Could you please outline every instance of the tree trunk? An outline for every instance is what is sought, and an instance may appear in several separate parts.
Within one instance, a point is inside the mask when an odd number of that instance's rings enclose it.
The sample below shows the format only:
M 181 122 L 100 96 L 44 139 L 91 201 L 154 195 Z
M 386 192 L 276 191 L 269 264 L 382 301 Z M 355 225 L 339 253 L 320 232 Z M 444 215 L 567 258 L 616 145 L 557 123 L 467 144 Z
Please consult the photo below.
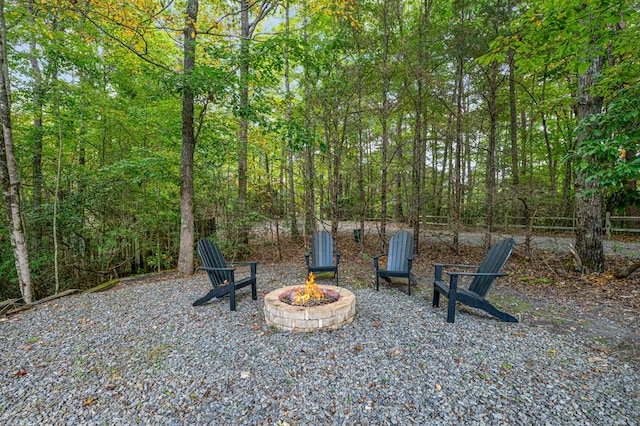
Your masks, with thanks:
M 485 249 L 488 250 L 491 244 L 491 234 L 493 230 L 494 214 L 496 166 L 495 165 L 496 157 L 498 109 L 497 104 L 498 80 L 498 64 L 495 60 L 491 65 L 491 69 L 488 78 L 489 92 L 487 95 L 487 100 L 490 119 L 490 127 L 488 143 L 487 162 L 486 190 L 487 194 L 486 226 L 485 239 Z
M 515 52 L 510 48 L 508 52 L 509 72 L 509 102 L 510 124 L 510 143 L 511 165 L 511 176 L 512 194 L 514 202 L 513 205 L 513 216 L 517 219 L 520 215 L 520 205 L 517 201 L 520 196 L 520 174 L 519 167 L 518 134 L 517 111 L 516 86 L 515 71 L 516 71 L 515 58 Z M 512 17 L 512 5 L 509 1 L 509 16 Z
M 307 238 L 311 236 L 316 229 L 316 208 L 315 185 L 314 177 L 315 173 L 314 157 L 315 151 L 314 137 L 309 137 L 307 141 L 307 145 L 305 149 L 305 171 L 304 175 L 305 201 L 305 223 L 304 231 Z M 311 136 L 313 133 L 312 129 L 311 108 L 311 89 L 310 82 L 309 67 L 304 66 L 304 78 L 303 82 L 305 95 L 304 107 L 305 127 Z M 306 14 L 304 14 L 303 21 L 303 40 L 308 41 L 308 31 L 307 33 L 308 24 Z
M 181 274 L 194 274 L 194 213 L 193 190 L 193 166 L 195 146 L 194 121 L 194 95 L 191 85 L 190 77 L 195 67 L 196 31 L 195 24 L 197 20 L 198 8 L 198 0 L 188 0 L 183 35 L 184 44 L 183 49 L 183 57 L 184 79 L 182 98 L 182 142 L 181 165 L 181 184 L 180 201 L 181 219 L 178 269 Z
M 412 206 L 410 212 L 410 222 L 413 229 L 414 245 L 417 254 L 419 250 L 420 216 L 420 211 L 422 204 L 421 196 L 423 192 L 421 181 L 423 170 L 423 161 L 424 157 L 422 153 L 423 140 L 422 131 L 423 126 L 422 111 L 422 102 L 423 82 L 421 60 L 419 60 L 419 68 L 418 70 L 419 76 L 417 80 L 417 92 L 413 146 L 412 177 Z M 422 20 L 421 18 L 419 29 L 420 33 L 419 37 L 419 56 L 422 57 Z
M 390 39 L 388 17 L 388 1 L 385 0 L 383 6 L 383 35 L 382 33 L 383 42 L 382 65 L 381 63 L 382 73 L 381 77 L 382 83 L 381 118 L 381 135 L 382 139 L 381 154 L 381 183 L 380 187 L 381 193 L 381 212 L 379 234 L 382 252 L 386 251 L 386 238 L 388 187 L 388 157 L 389 135 L 388 125 L 389 107 L 388 91 L 390 83 L 388 73 L 389 37 Z
M 249 239 L 249 223 L 247 190 L 248 186 L 248 144 L 249 114 L 250 105 L 249 98 L 250 70 L 250 42 L 257 24 L 266 17 L 269 12 L 274 8 L 277 2 L 264 1 L 260 4 L 247 0 L 241 0 L 240 22 L 241 26 L 239 72 L 240 85 L 239 94 L 239 129 L 238 140 L 239 144 L 238 153 L 238 209 L 237 213 L 239 221 L 238 242 L 241 246 L 248 247 Z M 254 21 L 249 20 L 249 8 L 257 8 Z
M 399 168 L 396 168 L 394 179 L 395 190 L 394 191 L 394 221 L 401 223 L 405 221 L 403 206 L 403 181 L 404 171 Z M 398 120 L 396 134 L 397 151 L 396 149 L 397 157 L 397 164 L 403 164 L 404 152 L 402 138 L 402 115 L 400 115 Z
M 550 177 L 551 191 L 552 197 L 554 197 L 557 191 L 556 179 L 555 174 L 555 161 L 552 148 L 549 137 L 548 127 L 547 123 L 546 112 L 541 112 L 541 118 L 545 143 L 547 154 L 547 159 Z M 546 76 L 543 80 L 541 94 L 541 101 L 544 102 L 546 95 Z
M 242 245 L 248 245 L 247 200 L 247 186 L 248 182 L 247 175 L 248 147 L 248 120 L 247 115 L 249 107 L 249 40 L 250 36 L 249 19 L 249 14 L 250 0 L 241 0 L 241 19 L 240 62 L 239 66 L 240 80 L 240 86 L 239 107 L 240 111 L 239 132 L 238 165 L 238 216 L 240 220 L 238 234 L 238 242 Z
M 295 202 L 294 169 L 293 164 L 293 147 L 292 132 L 289 130 L 287 139 L 288 143 L 287 152 L 288 197 L 289 205 L 289 220 L 292 240 L 297 241 L 300 236 L 299 230 L 297 224 L 297 212 Z M 287 43 L 285 47 L 285 93 L 287 105 L 286 112 L 288 124 L 293 122 L 292 113 L 292 97 L 290 87 L 290 78 L 289 47 Z M 285 13 L 286 33 L 288 38 L 290 33 L 289 1 L 285 1 Z
M 519 186 L 519 172 L 518 143 L 518 135 L 517 112 L 516 104 L 515 75 L 515 60 L 513 50 L 509 50 L 508 54 L 509 60 L 509 99 L 510 121 L 510 134 L 511 150 L 512 184 L 516 199 L 518 198 Z
M 36 255 L 40 248 L 44 234 L 44 226 L 40 219 L 41 215 L 40 211 L 43 200 L 43 193 L 44 181 L 42 171 L 43 129 L 43 105 L 44 89 L 42 72 L 38 58 L 38 54 L 35 33 L 31 33 L 29 44 L 29 59 L 33 76 L 33 107 L 34 111 L 33 126 L 32 182 L 33 186 L 33 196 L 32 203 L 36 218 L 34 225 L 35 236 L 34 241 L 34 248 Z M 29 14 L 30 24 L 35 28 L 35 19 L 34 0 L 28 0 L 27 7 Z
M 366 199 L 364 181 L 365 176 L 364 165 L 365 151 L 364 153 L 363 122 L 362 118 L 363 98 L 362 71 L 361 67 L 362 53 L 360 36 L 356 33 L 356 40 L 358 52 L 358 60 L 356 61 L 357 79 L 356 85 L 357 95 L 357 128 L 358 150 L 358 188 L 359 210 L 359 236 L 358 240 L 361 253 L 364 253 L 365 239 L 365 225 L 366 203 Z
M 577 171 L 575 178 L 576 231 L 575 229 L 576 249 L 586 273 L 603 271 L 605 263 L 602 239 L 602 198 L 597 178 L 587 182 L 587 177 L 582 171 Z M 599 52 L 598 39 L 594 37 L 590 46 L 586 47 L 590 65 L 586 71 L 578 76 L 578 99 L 577 110 L 578 120 L 583 120 L 589 116 L 602 113 L 603 97 L 595 96 L 590 92 L 603 69 L 603 55 Z M 587 136 L 584 130 L 578 132 L 576 146 L 577 150 Z
M 463 110 L 462 105 L 463 87 L 463 59 L 461 55 L 458 58 L 456 77 L 456 110 L 455 133 L 455 149 L 454 162 L 455 160 L 454 171 L 455 175 L 454 180 L 453 220 L 453 242 L 452 247 L 455 254 L 458 254 L 459 248 L 460 219 L 461 211 L 462 189 L 461 181 L 462 165 L 462 118 Z
M 31 268 L 30 270 L 29 255 L 21 214 L 20 195 L 20 183 L 17 163 L 15 158 L 13 146 L 13 136 L 11 122 L 11 98 L 8 64 L 6 37 L 5 8 L 4 0 L 0 0 L 0 118 L 2 126 L 2 144 L 0 150 L 0 178 L 2 182 L 3 197 L 9 226 L 10 238 L 14 256 L 20 291 L 25 303 L 29 304 L 33 303 Z

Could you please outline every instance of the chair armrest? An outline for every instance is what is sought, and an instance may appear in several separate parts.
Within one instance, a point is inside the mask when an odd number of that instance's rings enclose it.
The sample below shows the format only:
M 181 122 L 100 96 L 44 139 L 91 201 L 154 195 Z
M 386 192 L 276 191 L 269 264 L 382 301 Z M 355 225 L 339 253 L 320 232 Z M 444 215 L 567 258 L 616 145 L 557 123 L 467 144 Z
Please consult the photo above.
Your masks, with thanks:
M 202 266 L 197 268 L 196 271 L 200 270 L 211 271 L 232 272 L 236 271 L 235 270 L 234 268 L 216 268 L 206 267 Z
M 253 261 L 240 261 L 238 262 L 226 262 L 228 266 L 229 265 L 235 265 L 240 266 L 256 264 L 259 262 Z
M 505 273 L 476 273 L 472 272 L 454 271 L 447 271 L 446 273 L 450 276 L 469 276 L 473 277 L 478 276 L 490 276 L 494 277 L 507 276 L 509 275 Z
M 385 255 L 384 253 L 382 254 L 378 254 L 380 255 L 373 256 L 374 268 L 375 268 L 377 272 L 379 268 L 379 258 Z
M 416 256 L 416 254 L 413 254 L 407 258 L 408 267 L 408 271 L 406 272 L 410 273 L 412 268 L 412 263 Z
M 208 272 L 218 272 L 214 275 L 219 279 L 223 279 L 226 284 L 235 282 L 235 268 L 215 268 L 202 266 L 196 269 L 196 271 L 200 269 L 204 270 Z M 218 285 L 222 285 L 222 283 L 216 285 L 213 280 L 212 283 L 216 288 Z M 211 279 L 211 276 L 208 277 Z
M 250 266 L 250 273 L 252 278 L 256 277 L 257 270 L 257 266 L 258 262 L 256 261 L 245 261 L 243 262 L 227 262 L 228 265 L 246 266 L 246 265 Z
M 475 268 L 475 269 L 479 268 L 479 265 L 475 265 L 457 264 L 449 264 L 433 263 L 435 264 L 431 264 L 436 267 L 439 266 L 444 267 L 442 268 L 450 267 L 467 268 L 471 269 Z
M 434 263 L 435 264 L 431 264 L 435 267 L 434 277 L 434 281 L 442 281 L 442 274 L 445 268 L 451 267 L 471 269 L 477 269 L 480 267 L 475 265 L 452 264 Z

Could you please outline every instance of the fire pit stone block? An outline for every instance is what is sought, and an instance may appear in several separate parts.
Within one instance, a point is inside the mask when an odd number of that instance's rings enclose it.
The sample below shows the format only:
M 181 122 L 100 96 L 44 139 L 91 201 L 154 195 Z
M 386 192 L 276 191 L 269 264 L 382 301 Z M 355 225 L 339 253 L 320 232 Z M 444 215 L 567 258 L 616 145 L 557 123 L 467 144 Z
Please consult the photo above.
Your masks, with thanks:
M 290 305 L 280 299 L 280 295 L 289 291 L 293 291 L 300 286 L 289 286 L 272 291 L 266 295 L 264 301 L 264 309 L 265 319 L 268 324 L 284 330 L 305 332 L 318 330 L 335 329 L 352 322 L 355 315 L 355 297 L 352 292 L 342 287 L 332 286 L 321 286 L 324 288 L 337 292 L 340 296 L 337 301 L 324 305 L 306 307 Z

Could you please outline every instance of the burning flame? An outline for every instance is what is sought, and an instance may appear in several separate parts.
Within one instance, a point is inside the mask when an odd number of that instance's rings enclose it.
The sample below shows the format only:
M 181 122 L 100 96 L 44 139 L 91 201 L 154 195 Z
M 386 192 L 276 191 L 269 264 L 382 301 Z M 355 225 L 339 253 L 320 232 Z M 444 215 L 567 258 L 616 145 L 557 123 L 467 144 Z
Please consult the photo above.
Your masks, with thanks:
M 294 304 L 306 304 L 310 300 L 319 301 L 323 299 L 324 295 L 320 290 L 318 286 L 315 282 L 315 278 L 313 273 L 309 273 L 309 277 L 306 283 L 304 291 L 303 292 L 301 288 L 297 290 L 297 294 L 294 300 Z

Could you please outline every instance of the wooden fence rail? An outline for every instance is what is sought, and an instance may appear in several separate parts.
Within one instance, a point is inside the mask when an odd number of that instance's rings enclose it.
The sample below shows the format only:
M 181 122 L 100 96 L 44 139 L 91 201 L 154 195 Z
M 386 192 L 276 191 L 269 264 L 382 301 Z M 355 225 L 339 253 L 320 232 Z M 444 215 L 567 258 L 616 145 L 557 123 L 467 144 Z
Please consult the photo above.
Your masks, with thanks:
M 606 216 L 603 220 L 603 228 L 608 238 L 613 233 L 631 234 L 640 233 L 640 217 L 620 216 L 611 216 L 608 212 Z M 548 217 L 536 217 L 532 218 L 532 229 L 539 231 L 559 232 L 558 231 L 566 232 L 575 231 L 576 219 L 568 217 Z M 504 216 L 501 224 L 504 229 L 526 229 L 526 221 L 525 217 Z M 451 225 L 449 216 L 423 216 L 421 223 L 430 226 L 447 226 Z M 483 217 L 463 217 L 460 222 L 463 226 L 483 226 Z

